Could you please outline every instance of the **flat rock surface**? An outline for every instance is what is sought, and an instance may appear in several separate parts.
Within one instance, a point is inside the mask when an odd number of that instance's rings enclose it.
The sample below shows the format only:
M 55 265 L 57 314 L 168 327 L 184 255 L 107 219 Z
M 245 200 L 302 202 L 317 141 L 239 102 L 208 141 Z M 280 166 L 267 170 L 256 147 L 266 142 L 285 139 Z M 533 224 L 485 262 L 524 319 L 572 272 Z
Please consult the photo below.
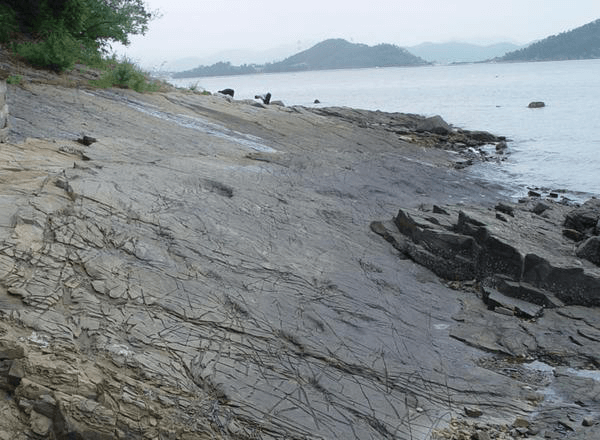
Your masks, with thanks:
M 455 167 L 456 154 L 431 146 L 385 125 L 364 126 L 346 118 L 294 107 L 258 107 L 217 97 L 178 92 L 144 95 L 121 91 L 99 91 L 29 83 L 8 89 L 11 133 L 0 155 L 0 385 L 10 398 L 0 405 L 0 438 L 15 438 L 23 432 L 49 438 L 150 438 L 154 439 L 251 438 L 425 439 L 448 427 L 452 417 L 465 416 L 464 407 L 479 407 L 481 426 L 511 426 L 516 417 L 539 418 L 544 429 L 565 437 L 552 410 L 568 405 L 575 421 L 596 415 L 598 381 L 566 369 L 558 375 L 510 374 L 497 359 L 526 358 L 534 344 L 550 353 L 571 336 L 580 343 L 563 349 L 580 362 L 572 368 L 596 362 L 596 354 L 585 357 L 582 346 L 600 341 L 598 320 L 584 307 L 557 309 L 531 324 L 488 310 L 474 292 L 452 289 L 429 270 L 405 258 L 369 226 L 373 220 L 391 218 L 401 206 L 459 203 L 490 206 L 498 200 L 498 187 L 477 180 Z M 567 333 L 547 333 L 555 319 L 563 320 Z M 89 147 L 75 141 L 85 135 L 97 139 Z M 473 334 L 490 337 L 475 344 Z M 507 329 L 501 341 L 496 330 Z

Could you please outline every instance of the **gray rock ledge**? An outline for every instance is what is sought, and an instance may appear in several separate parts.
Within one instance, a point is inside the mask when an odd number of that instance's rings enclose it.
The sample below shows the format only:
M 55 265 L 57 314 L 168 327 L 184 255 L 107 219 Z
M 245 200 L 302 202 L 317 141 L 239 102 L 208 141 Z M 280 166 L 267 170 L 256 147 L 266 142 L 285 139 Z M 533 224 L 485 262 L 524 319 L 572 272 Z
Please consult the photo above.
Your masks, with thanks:
M 436 146 L 443 135 L 405 128 L 402 115 L 346 110 L 334 116 L 299 107 L 256 107 L 231 100 L 176 91 L 149 95 L 110 90 L 101 91 L 39 84 L 26 79 L 20 87 L 8 86 L 10 136 L 0 158 L 0 393 L 0 438 L 191 439 L 237 438 L 288 439 L 426 439 L 470 408 L 480 408 L 479 428 L 512 425 L 517 417 L 531 418 L 554 434 L 557 424 L 593 420 L 598 394 L 595 381 L 566 370 L 551 378 L 508 366 L 504 359 L 544 352 L 546 358 L 577 369 L 597 362 L 600 325 L 588 308 L 573 306 L 546 308 L 536 323 L 491 311 L 473 292 L 453 289 L 427 269 L 406 258 L 368 227 L 374 219 L 389 218 L 400 206 L 464 204 L 487 207 L 498 195 L 498 188 L 455 168 L 456 154 Z M 558 414 L 552 392 L 571 410 Z M 84 135 L 97 140 L 87 146 L 76 141 Z

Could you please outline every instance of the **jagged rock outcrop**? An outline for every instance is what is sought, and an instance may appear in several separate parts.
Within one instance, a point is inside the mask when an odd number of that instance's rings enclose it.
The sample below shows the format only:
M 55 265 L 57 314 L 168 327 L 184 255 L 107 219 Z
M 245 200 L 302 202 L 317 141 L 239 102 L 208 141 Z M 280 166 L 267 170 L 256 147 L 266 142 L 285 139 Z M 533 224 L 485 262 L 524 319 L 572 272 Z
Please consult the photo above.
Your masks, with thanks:
M 554 203 L 542 211 L 544 217 L 540 216 L 539 202 L 524 207 L 498 203 L 494 209 L 477 207 L 436 207 L 432 209 L 401 209 L 393 220 L 397 229 L 408 241 L 401 237 L 396 242 L 404 242 L 397 246 L 413 260 L 428 267 L 442 277 L 449 280 L 465 280 L 476 279 L 490 284 L 504 286 L 504 290 L 540 305 L 551 306 L 555 304 L 554 297 L 560 302 L 571 305 L 600 306 L 600 270 L 592 264 L 580 261 L 577 257 L 592 255 L 592 263 L 597 253 L 595 237 L 589 239 L 575 251 L 571 242 L 562 234 L 562 223 L 566 217 L 565 225 L 581 230 L 594 230 L 600 210 L 596 211 L 589 206 L 597 204 L 594 199 L 580 208 L 574 209 Z M 519 286 L 515 289 L 511 285 L 515 283 Z

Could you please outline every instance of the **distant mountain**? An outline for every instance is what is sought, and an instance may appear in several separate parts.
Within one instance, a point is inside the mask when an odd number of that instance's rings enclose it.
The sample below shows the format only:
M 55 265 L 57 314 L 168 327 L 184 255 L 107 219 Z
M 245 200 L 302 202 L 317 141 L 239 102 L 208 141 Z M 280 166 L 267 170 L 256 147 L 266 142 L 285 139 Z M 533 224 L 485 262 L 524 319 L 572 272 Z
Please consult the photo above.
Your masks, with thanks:
M 311 48 L 287 58 L 280 62 L 267 65 L 266 70 L 270 72 L 339 69 L 377 67 L 409 66 L 427 64 L 426 61 L 410 53 L 405 49 L 389 44 L 381 44 L 374 46 L 351 43 L 343 39 L 329 39 L 317 44 Z
M 235 65 L 251 64 L 256 65 L 264 64 L 268 62 L 278 61 L 315 44 L 315 42 L 299 41 L 292 44 L 281 45 L 273 48 L 262 50 L 243 49 L 227 50 L 200 57 L 192 57 L 182 58 L 171 61 L 165 63 L 163 70 L 172 71 L 182 71 L 194 68 L 201 65 L 208 66 L 225 60 Z
M 426 61 L 397 46 L 389 44 L 381 44 L 374 46 L 368 46 L 364 44 L 354 44 L 342 39 L 329 39 L 317 44 L 309 49 L 305 50 L 287 58 L 282 61 L 260 65 L 255 64 L 236 66 L 228 62 L 219 62 L 209 66 L 202 66 L 174 74 L 173 78 L 185 78 L 207 76 L 236 75 L 258 73 L 293 72 L 298 71 L 358 68 L 379 67 L 408 66 L 427 65 Z
M 570 31 L 548 37 L 519 50 L 511 52 L 497 59 L 499 61 L 535 61 L 568 60 L 600 58 L 600 19 Z
M 498 43 L 484 46 L 480 45 L 459 42 L 437 43 L 429 43 L 429 42 L 406 48 L 413 54 L 420 57 L 429 62 L 444 64 L 466 62 L 476 62 L 483 61 L 502 56 L 508 52 L 517 50 L 522 46 L 507 42 Z

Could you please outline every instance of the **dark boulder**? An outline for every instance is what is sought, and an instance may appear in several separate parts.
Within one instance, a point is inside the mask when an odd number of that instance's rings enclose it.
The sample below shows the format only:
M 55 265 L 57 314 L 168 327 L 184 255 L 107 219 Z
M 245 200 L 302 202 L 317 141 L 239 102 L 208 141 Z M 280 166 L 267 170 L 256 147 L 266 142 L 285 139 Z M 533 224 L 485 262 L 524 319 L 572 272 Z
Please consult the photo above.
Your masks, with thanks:
M 228 88 L 218 91 L 218 93 L 225 95 L 231 96 L 233 99 L 234 95 L 234 90 L 230 88 Z
M 576 255 L 581 258 L 584 258 L 593 263 L 600 266 L 600 236 L 592 236 L 586 240 L 578 247 L 576 251 Z
M 584 204 L 568 213 L 566 216 L 564 224 L 565 228 L 575 230 L 588 235 L 595 235 L 598 223 L 600 220 L 600 199 L 593 198 L 585 202 Z
M 541 108 L 545 107 L 545 103 L 540 101 L 529 102 L 528 108 Z

